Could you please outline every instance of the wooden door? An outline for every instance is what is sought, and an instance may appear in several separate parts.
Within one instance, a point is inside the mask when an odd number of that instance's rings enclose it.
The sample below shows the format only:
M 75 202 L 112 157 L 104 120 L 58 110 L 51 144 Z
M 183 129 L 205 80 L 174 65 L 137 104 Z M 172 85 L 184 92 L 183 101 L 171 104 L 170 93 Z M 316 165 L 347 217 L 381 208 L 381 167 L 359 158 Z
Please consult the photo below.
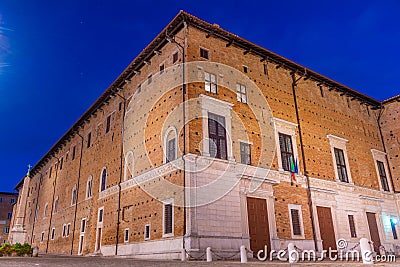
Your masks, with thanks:
M 250 239 L 250 247 L 253 252 L 254 256 L 256 257 L 259 250 L 264 250 L 266 244 L 269 252 L 267 252 L 269 255 L 270 247 L 270 242 L 269 227 L 267 205 L 265 199 L 252 198 L 248 197 L 247 200 L 248 215 L 248 219 Z
M 379 246 L 381 246 L 381 245 L 378 228 L 376 218 L 375 213 L 371 213 L 367 212 L 367 219 L 370 233 L 371 239 L 371 240 L 374 244 L 374 249 L 379 255 Z
M 332 216 L 331 212 L 331 208 L 325 207 L 321 207 L 317 206 L 317 212 L 321 237 L 324 251 L 325 250 L 334 249 L 338 248 L 336 246 L 335 234 L 333 224 Z

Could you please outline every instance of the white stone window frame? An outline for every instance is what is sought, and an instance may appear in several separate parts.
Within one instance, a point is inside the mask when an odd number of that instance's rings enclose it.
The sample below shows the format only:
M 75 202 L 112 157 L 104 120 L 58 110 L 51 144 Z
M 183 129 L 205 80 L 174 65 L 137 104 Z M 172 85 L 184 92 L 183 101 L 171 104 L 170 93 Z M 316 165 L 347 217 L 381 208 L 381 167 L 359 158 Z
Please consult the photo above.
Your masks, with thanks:
M 169 136 L 170 132 L 173 132 L 175 140 L 175 159 L 179 158 L 178 157 L 178 134 L 177 130 L 175 126 L 171 126 L 165 131 L 163 143 L 164 147 L 163 152 L 164 153 L 163 158 L 163 162 L 164 164 L 167 163 L 168 149 L 168 134 Z
M 98 207 L 97 220 L 97 224 L 98 228 L 102 228 L 102 227 L 104 220 L 104 206 L 103 206 L 99 208 Z M 102 209 L 102 219 L 100 222 L 100 212 Z
M 304 230 L 304 225 L 302 213 L 302 205 L 296 204 L 288 204 L 288 213 L 290 221 L 291 233 L 292 240 L 293 239 L 305 239 Z M 300 225 L 301 235 L 294 235 L 293 225 L 291 213 L 291 210 L 298 210 L 299 214 L 299 219 Z
M 331 152 L 332 156 L 332 160 L 334 168 L 336 182 L 347 184 L 347 182 L 344 182 L 340 180 L 337 168 L 336 158 L 334 149 L 337 148 L 337 149 L 341 149 L 343 151 L 346 167 L 347 176 L 348 180 L 348 184 L 350 184 L 354 185 L 351 175 L 350 167 L 349 162 L 346 144 L 349 140 L 334 135 L 328 134 L 327 137 L 329 139 L 330 143 Z
M 297 144 L 297 136 L 296 131 L 298 126 L 299 125 L 282 119 L 276 118 L 271 118 L 274 123 L 274 130 L 276 147 L 276 151 L 278 162 L 278 170 L 281 172 L 288 172 L 289 174 L 289 171 L 285 171 L 283 168 L 281 152 L 280 144 L 279 139 L 279 133 L 284 134 L 290 136 L 291 136 L 292 145 L 293 153 L 294 160 L 297 161 L 299 173 L 300 175 L 300 170 L 299 166 L 300 164 L 298 155 Z
M 54 226 L 51 230 L 50 236 L 52 241 L 53 240 L 55 239 L 55 228 Z
M 104 166 L 101 171 L 100 173 L 100 177 L 99 182 L 100 180 L 99 187 L 99 193 L 100 193 L 107 190 L 107 178 L 108 174 L 107 167 Z M 106 177 L 105 186 L 104 190 L 100 190 L 102 189 L 102 182 L 103 172 L 106 171 Z
M 162 220 L 163 230 L 162 234 L 163 233 L 162 237 L 164 238 L 169 237 L 173 237 L 174 235 L 174 225 L 175 221 L 174 216 L 174 200 L 175 199 L 171 198 L 163 201 L 163 216 Z M 166 234 L 165 231 L 165 206 L 169 204 L 173 205 L 172 206 L 172 210 L 171 215 L 172 213 L 172 232 Z
M 41 233 L 40 239 L 40 243 L 43 243 L 44 241 L 45 233 L 43 230 Z
M 145 227 L 144 236 L 144 240 L 150 240 L 151 238 L 151 226 L 150 224 L 146 224 Z M 147 226 L 149 230 L 148 233 L 148 237 L 146 237 L 147 230 Z
M 65 224 L 63 224 L 62 231 L 62 236 L 63 238 L 66 237 L 66 229 L 67 225 Z
M 130 150 L 125 154 L 124 165 L 124 181 L 130 180 L 132 176 L 133 179 L 134 173 L 134 162 L 135 162 L 134 158 L 134 154 L 132 150 Z M 129 160 L 130 156 L 132 160 L 131 163 L 131 170 L 128 169 L 129 165 Z M 130 176 L 129 174 L 130 171 Z M 129 180 L 128 178 L 129 176 Z
M 77 198 L 78 194 L 77 189 L 77 185 L 75 184 L 71 192 L 71 206 L 74 206 L 77 202 L 78 201 Z
M 82 218 L 81 221 L 80 230 L 80 234 L 84 234 L 86 232 L 87 218 L 85 217 L 86 218 Z M 85 226 L 82 232 L 82 222 L 85 221 Z
M 93 177 L 94 176 L 90 175 L 87 180 L 86 187 L 86 192 L 85 199 L 89 199 L 92 198 L 93 194 Z M 89 183 L 91 183 L 90 189 L 89 187 Z M 90 190 L 90 196 L 89 196 L 88 192 L 89 194 L 89 188 Z
M 208 96 L 201 94 L 200 93 L 200 97 L 202 105 L 202 116 L 203 148 L 202 155 L 210 158 L 209 143 L 208 116 L 208 113 L 212 113 L 221 116 L 225 118 L 225 124 L 227 147 L 227 155 L 228 161 L 234 162 L 235 160 L 233 155 L 232 142 L 232 120 L 231 111 L 234 104 L 221 100 Z
M 43 218 L 46 218 L 47 216 L 48 206 L 48 202 L 46 202 L 44 208 L 43 214 Z
M 66 231 L 67 229 L 66 233 L 66 237 L 69 237 L 71 230 L 71 223 L 68 223 L 67 226 Z
M 129 243 L 130 231 L 130 229 L 129 228 L 125 228 L 124 231 L 124 243 Z
M 371 149 L 372 157 L 373 155 L 374 164 L 378 181 L 380 186 L 380 191 L 390 193 L 388 192 L 393 192 L 393 189 L 391 184 L 389 174 L 390 176 L 389 167 L 387 161 L 386 155 L 388 155 L 385 152 L 374 149 Z M 377 162 L 378 161 L 383 162 L 386 175 L 387 183 L 388 183 L 389 191 L 384 191 L 382 184 L 381 179 L 379 172 L 379 168 Z
M 56 197 L 53 204 L 53 212 L 51 213 L 56 214 L 58 211 L 58 202 L 59 198 L 57 195 Z

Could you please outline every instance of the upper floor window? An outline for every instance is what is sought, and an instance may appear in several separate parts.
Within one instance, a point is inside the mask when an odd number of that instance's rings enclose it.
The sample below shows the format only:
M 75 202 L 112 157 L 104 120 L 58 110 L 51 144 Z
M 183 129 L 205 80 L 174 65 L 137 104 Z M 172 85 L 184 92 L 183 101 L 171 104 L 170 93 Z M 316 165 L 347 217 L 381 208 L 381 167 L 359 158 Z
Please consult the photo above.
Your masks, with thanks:
M 151 73 L 148 77 L 148 84 L 151 84 L 152 82 L 152 75 Z
M 58 196 L 57 196 L 54 202 L 53 209 L 53 213 L 57 213 L 58 207 Z
M 355 238 L 357 237 L 355 224 L 354 215 L 350 214 L 349 213 L 348 217 L 350 232 L 351 238 Z
M 124 242 L 129 242 L 129 228 L 126 228 L 124 231 Z
M 87 148 L 90 148 L 91 144 L 91 133 L 92 132 L 88 133 L 87 138 Z
M 217 79 L 216 75 L 211 73 L 205 72 L 205 89 L 207 92 L 216 93 L 217 93 L 218 90 L 217 85 Z
M 145 227 L 144 239 L 147 240 L 151 239 L 150 238 L 150 224 L 146 224 Z
M 107 134 L 110 130 L 111 122 L 111 115 L 109 115 L 106 120 L 106 132 Z
M 168 128 L 165 134 L 164 140 L 165 154 L 165 163 L 168 162 L 175 160 L 177 157 L 177 131 L 175 127 L 171 126 L 172 127 Z
M 200 48 L 200 57 L 204 58 L 205 59 L 209 59 L 209 51 L 203 48 Z
M 92 176 L 90 176 L 87 181 L 86 193 L 86 197 L 87 199 L 92 197 L 92 180 L 93 182 Z
M 134 174 L 134 156 L 133 151 L 128 151 L 125 156 L 124 176 L 124 181 L 128 180 L 132 178 L 133 178 Z
M 82 219 L 81 223 L 81 227 L 80 231 L 81 233 L 85 233 L 86 223 L 86 218 L 85 218 L 83 219 Z
M 163 217 L 164 215 L 163 222 L 163 234 L 166 235 L 172 235 L 173 233 L 173 204 L 171 203 L 164 203 L 163 208 Z
M 60 163 L 60 170 L 62 170 L 63 166 L 63 158 L 61 158 Z
M 302 216 L 302 212 L 301 205 L 295 204 L 289 204 L 289 213 L 291 228 L 292 234 L 292 238 L 304 238 L 304 229 Z
M 241 163 L 244 164 L 251 165 L 251 153 L 250 144 L 242 142 L 240 142 L 240 149 Z
M 377 164 L 380 178 L 381 182 L 381 186 L 384 191 L 390 191 L 388 182 L 385 169 L 384 163 L 381 161 L 377 161 Z
M 46 217 L 47 217 L 48 203 L 46 202 L 44 209 L 44 211 L 43 216 Z
M 209 141 L 209 150 L 210 156 L 217 158 L 223 159 L 227 160 L 227 142 L 225 126 L 225 117 L 217 115 L 212 113 L 208 113 L 208 119 Z
M 71 206 L 72 205 L 76 204 L 77 200 L 77 188 L 76 184 L 72 190 L 71 202 Z
M 347 170 L 346 163 L 343 150 L 342 149 L 334 148 L 335 157 L 336 161 L 336 165 L 337 169 L 338 177 L 340 181 L 348 183 L 349 182 L 347 174 Z
M 10 198 L 9 201 L 10 204 L 12 204 L 16 202 L 16 199 L 14 198 Z
M 72 153 L 71 160 L 74 160 L 75 158 L 76 151 L 76 147 L 75 145 L 72 149 Z
M 238 83 L 236 85 L 237 101 L 244 103 L 247 103 L 247 93 L 246 86 Z
M 160 75 L 164 73 L 165 68 L 165 64 L 164 63 L 160 65 L 159 68 Z
M 175 138 L 171 138 L 173 139 L 168 140 L 167 148 L 168 152 L 167 159 L 168 162 L 171 161 L 175 160 L 176 156 L 175 145 L 176 141 Z
M 173 54 L 173 58 L 172 63 L 176 63 L 178 60 L 178 52 L 176 52 Z
M 8 212 L 7 217 L 8 220 L 11 220 L 12 216 L 12 213 L 10 212 Z
M 103 217 L 104 209 L 102 208 L 100 208 L 98 212 L 98 221 L 99 223 L 103 222 Z
M 292 136 L 280 133 L 279 134 L 279 141 L 281 156 L 282 166 L 283 170 L 288 171 L 292 171 L 292 164 L 294 164 L 294 158 L 292 140 Z
M 106 188 L 107 171 L 105 168 L 104 168 L 101 175 L 100 187 L 100 191 L 104 191 Z

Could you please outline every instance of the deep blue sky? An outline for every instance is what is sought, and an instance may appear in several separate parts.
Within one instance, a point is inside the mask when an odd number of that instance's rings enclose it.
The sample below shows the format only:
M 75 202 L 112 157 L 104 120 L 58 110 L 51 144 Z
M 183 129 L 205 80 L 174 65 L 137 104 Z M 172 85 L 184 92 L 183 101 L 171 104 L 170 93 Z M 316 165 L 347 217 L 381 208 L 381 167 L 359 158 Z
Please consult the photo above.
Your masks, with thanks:
M 45 153 L 112 82 L 131 61 L 163 28 L 181 8 L 211 23 L 217 23 L 223 28 L 379 100 L 383 100 L 399 93 L 400 58 L 399 54 L 400 42 L 400 2 L 395 0 L 375 1 L 341 1 L 249 1 L 137 1 L 123 0 L 101 1 L 68 0 L 62 1 L 38 0 L 0 0 L 0 149 L 0 191 L 10 191 L 26 172 L 26 165 L 36 163 Z

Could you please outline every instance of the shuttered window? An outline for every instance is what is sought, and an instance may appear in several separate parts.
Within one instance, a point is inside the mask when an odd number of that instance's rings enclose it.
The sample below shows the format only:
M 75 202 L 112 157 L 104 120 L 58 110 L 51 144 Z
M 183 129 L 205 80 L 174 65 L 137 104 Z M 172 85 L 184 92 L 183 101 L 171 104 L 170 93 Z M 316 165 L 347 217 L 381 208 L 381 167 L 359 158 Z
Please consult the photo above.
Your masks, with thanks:
M 173 209 L 172 204 L 165 204 L 164 207 L 164 234 L 172 234 L 173 232 Z
M 208 119 L 209 141 L 209 148 L 210 156 L 213 157 L 227 160 L 227 146 L 226 139 L 225 122 L 225 118 L 221 116 L 212 113 L 208 113 Z
M 354 238 L 356 238 L 357 237 L 356 230 L 355 226 L 354 217 L 353 215 L 348 215 L 349 224 L 351 237 Z
M 172 161 L 176 159 L 176 153 L 175 149 L 176 145 L 175 144 L 175 140 L 177 139 L 173 138 L 169 140 L 168 139 L 167 148 L 167 162 L 168 162 Z
M 300 210 L 298 209 L 291 209 L 291 215 L 292 223 L 293 235 L 300 236 L 302 235 L 301 226 L 300 217 L 300 213 L 299 215 Z
M 281 153 L 282 166 L 285 171 L 290 171 L 291 169 L 291 161 L 295 160 L 294 159 L 293 152 L 292 140 L 290 135 L 279 133 L 279 141 Z
M 384 163 L 380 161 L 377 161 L 377 164 L 380 178 L 381 182 L 382 189 L 385 191 L 390 191 L 389 188 L 388 182 L 384 165 Z
M 347 172 L 345 159 L 343 150 L 336 148 L 334 148 L 335 157 L 336 161 L 338 176 L 340 181 L 348 183 L 348 177 Z
M 240 147 L 241 163 L 244 164 L 251 165 L 251 155 L 250 144 L 245 143 L 241 142 L 240 143 Z

